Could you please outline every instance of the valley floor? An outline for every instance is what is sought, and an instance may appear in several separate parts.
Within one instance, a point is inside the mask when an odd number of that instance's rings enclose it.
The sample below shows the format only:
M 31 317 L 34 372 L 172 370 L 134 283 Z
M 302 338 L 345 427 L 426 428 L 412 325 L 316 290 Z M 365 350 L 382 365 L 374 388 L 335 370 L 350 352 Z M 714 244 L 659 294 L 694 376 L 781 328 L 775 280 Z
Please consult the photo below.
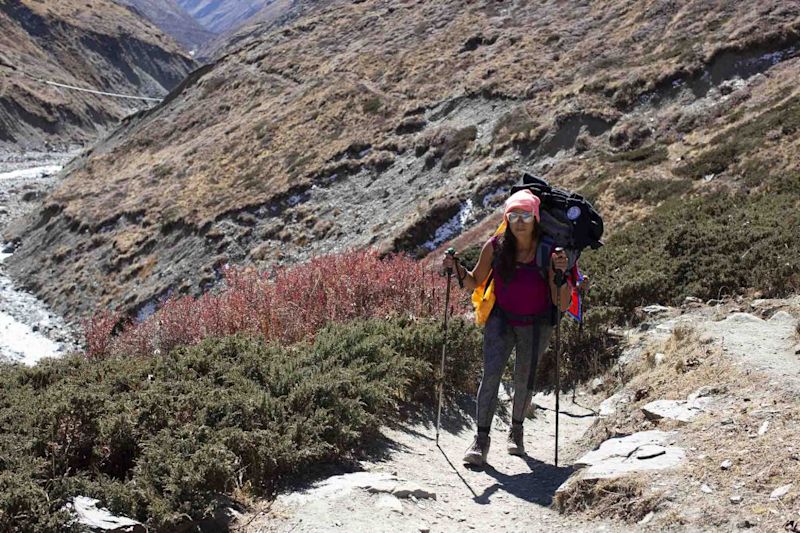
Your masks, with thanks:
M 71 158 L 73 154 L 53 153 L 28 153 L 24 154 L 0 154 L 0 361 L 21 362 L 25 364 L 32 364 L 45 357 L 56 357 L 76 347 L 76 332 L 59 316 L 50 311 L 46 305 L 29 293 L 23 290 L 4 273 L 3 261 L 13 253 L 13 246 L 3 240 L 3 233 L 10 222 L 37 208 L 42 198 L 56 183 L 56 176 L 66 162 Z

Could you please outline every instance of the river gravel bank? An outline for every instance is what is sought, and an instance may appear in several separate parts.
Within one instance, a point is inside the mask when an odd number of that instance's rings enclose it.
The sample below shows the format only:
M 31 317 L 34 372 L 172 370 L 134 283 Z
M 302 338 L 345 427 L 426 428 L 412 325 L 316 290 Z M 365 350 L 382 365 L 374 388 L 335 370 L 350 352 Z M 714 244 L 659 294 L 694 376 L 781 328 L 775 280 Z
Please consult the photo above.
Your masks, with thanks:
M 0 361 L 15 362 L 31 365 L 46 357 L 57 357 L 79 348 L 78 340 L 80 336 L 76 325 L 69 324 L 61 317 L 52 312 L 45 304 L 23 289 L 20 284 L 7 276 L 2 262 L 14 252 L 15 243 L 7 242 L 3 235 L 9 224 L 14 220 L 41 207 L 42 200 L 58 181 L 58 172 L 76 154 L 72 153 L 36 153 L 0 154 Z

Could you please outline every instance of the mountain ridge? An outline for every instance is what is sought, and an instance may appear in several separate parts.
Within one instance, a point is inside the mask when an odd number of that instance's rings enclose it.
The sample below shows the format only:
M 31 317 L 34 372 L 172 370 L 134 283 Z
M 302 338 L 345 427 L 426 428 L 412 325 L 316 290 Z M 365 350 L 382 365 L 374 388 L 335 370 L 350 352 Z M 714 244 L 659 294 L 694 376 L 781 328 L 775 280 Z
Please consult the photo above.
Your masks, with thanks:
M 748 143 L 741 159 L 711 170 L 722 177 L 707 181 L 690 166 L 710 153 L 709 141 L 721 131 L 743 128 L 794 94 L 800 11 L 775 1 L 753 9 L 730 1 L 708 14 L 700 1 L 679 6 L 663 2 L 582 4 L 569 9 L 557 3 L 527 6 L 456 2 L 429 3 L 368 1 L 356 3 L 336 2 L 311 11 L 284 27 L 248 37 L 182 85 L 160 106 L 136 117 L 68 169 L 64 184 L 46 200 L 44 211 L 16 228 L 22 243 L 9 268 L 58 309 L 79 314 L 99 306 L 115 305 L 135 309 L 175 291 L 197 293 L 214 285 L 227 262 L 276 265 L 350 247 L 376 246 L 385 251 L 429 252 L 471 226 L 488 224 L 506 189 L 525 167 L 616 209 L 604 211 L 610 231 L 646 217 L 668 195 L 699 195 L 745 187 L 736 172 L 753 157 Z M 779 155 L 797 143 L 796 131 L 788 129 L 765 148 Z M 65 284 L 51 284 L 28 265 L 43 260 Z M 797 164 L 774 158 L 773 167 L 794 173 Z M 70 250 L 60 261 L 48 258 L 48 248 Z
M 223 33 L 234 29 L 246 21 L 265 7 L 270 5 L 275 0 L 228 0 L 224 1 L 220 0 L 176 0 L 179 5 L 205 28 L 215 33 Z
M 180 51 L 175 43 L 147 22 L 127 9 L 107 0 L 93 0 L 79 4 L 75 2 L 32 2 L 25 0 L 9 0 L 0 5 L 0 22 L 4 28 L 0 58 L 0 76 L 4 88 L 0 103 L 0 141 L 13 149 L 41 146 L 45 143 L 64 146 L 91 141 L 138 107 L 132 101 L 67 90 L 46 84 L 50 82 L 100 91 L 155 98 L 163 96 L 195 66 L 194 61 Z
M 165 33 L 173 37 L 188 51 L 194 51 L 217 34 L 201 26 L 195 19 L 173 0 L 117 0 L 121 3 L 136 11 L 138 15 L 151 21 Z

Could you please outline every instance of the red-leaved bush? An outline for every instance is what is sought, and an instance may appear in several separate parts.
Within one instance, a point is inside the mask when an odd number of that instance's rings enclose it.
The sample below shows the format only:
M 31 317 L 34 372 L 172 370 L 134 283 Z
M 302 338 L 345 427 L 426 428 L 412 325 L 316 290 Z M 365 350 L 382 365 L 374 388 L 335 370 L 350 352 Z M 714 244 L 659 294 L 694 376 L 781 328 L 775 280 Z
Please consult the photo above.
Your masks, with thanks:
M 319 257 L 306 263 L 278 269 L 270 274 L 247 268 L 227 268 L 224 274 L 224 283 L 220 290 L 197 298 L 186 296 L 168 299 L 153 315 L 141 322 L 129 322 L 116 337 L 112 337 L 108 321 L 116 315 L 106 312 L 95 315 L 85 326 L 87 357 L 102 357 L 112 355 L 147 355 L 167 352 L 179 345 L 193 345 L 208 337 L 220 337 L 243 332 L 286 343 L 312 338 L 327 322 L 401 315 L 419 317 L 442 316 L 444 309 L 446 279 L 405 255 L 394 255 L 381 259 L 375 250 L 366 250 Z M 466 299 L 456 294 L 453 287 L 450 306 L 465 310 Z
M 112 342 L 112 333 L 115 326 L 120 319 L 120 314 L 109 310 L 105 310 L 96 313 L 89 319 L 84 321 L 82 325 L 84 333 L 87 356 L 93 358 L 103 357 L 111 354 Z

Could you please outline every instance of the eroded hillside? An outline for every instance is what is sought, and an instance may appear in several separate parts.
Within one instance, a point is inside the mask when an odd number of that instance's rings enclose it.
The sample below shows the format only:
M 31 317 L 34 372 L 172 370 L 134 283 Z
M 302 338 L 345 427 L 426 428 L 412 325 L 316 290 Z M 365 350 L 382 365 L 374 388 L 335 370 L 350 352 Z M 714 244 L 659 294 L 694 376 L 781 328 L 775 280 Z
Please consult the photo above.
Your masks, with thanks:
M 166 34 L 171 36 L 188 51 L 196 49 L 207 41 L 213 38 L 216 34 L 200 25 L 194 18 L 173 0 L 117 0 L 118 2 L 130 7 L 143 17 L 151 21 Z
M 40 147 L 46 143 L 63 146 L 95 139 L 102 131 L 113 126 L 124 116 L 147 105 L 146 101 L 129 100 L 70 90 L 44 83 L 49 82 L 101 91 L 148 97 L 162 97 L 195 67 L 194 61 L 178 49 L 175 43 L 150 24 L 126 8 L 108 0 L 60 1 L 2 0 L 0 7 L 0 147 L 28 148 Z
M 171 291 L 198 292 L 216 283 L 225 262 L 252 263 L 265 267 L 351 246 L 377 245 L 386 250 L 428 251 L 489 217 L 524 167 L 596 199 L 612 234 L 626 222 L 645 220 L 663 201 L 721 191 L 756 194 L 796 179 L 800 113 L 797 92 L 800 5 L 773 0 L 759 4 L 691 1 L 507 2 L 366 2 L 336 2 L 308 13 L 290 25 L 255 37 L 192 76 L 157 108 L 128 120 L 114 135 L 71 166 L 62 185 L 47 200 L 42 212 L 13 230 L 21 245 L 10 261 L 10 269 L 60 311 L 75 316 L 101 305 L 136 307 Z
M 213 0 L 177 0 L 178 4 L 195 18 L 205 28 L 216 33 L 222 33 L 235 29 L 264 8 L 274 3 L 281 3 L 280 0 L 229 0 L 225 1 Z

